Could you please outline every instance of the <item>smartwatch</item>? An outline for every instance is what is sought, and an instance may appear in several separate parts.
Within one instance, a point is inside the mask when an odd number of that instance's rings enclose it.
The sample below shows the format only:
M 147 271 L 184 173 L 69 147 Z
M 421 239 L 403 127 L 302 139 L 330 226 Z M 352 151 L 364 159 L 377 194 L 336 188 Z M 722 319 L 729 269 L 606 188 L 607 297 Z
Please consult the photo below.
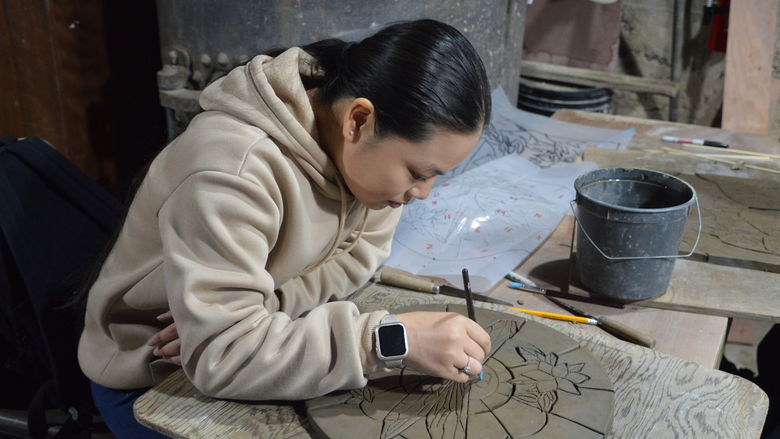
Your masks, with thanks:
M 399 321 L 394 315 L 390 314 L 382 318 L 379 325 L 374 329 L 374 335 L 377 357 L 385 363 L 386 367 L 391 368 L 401 367 L 403 359 L 409 354 L 407 333 L 405 325 Z

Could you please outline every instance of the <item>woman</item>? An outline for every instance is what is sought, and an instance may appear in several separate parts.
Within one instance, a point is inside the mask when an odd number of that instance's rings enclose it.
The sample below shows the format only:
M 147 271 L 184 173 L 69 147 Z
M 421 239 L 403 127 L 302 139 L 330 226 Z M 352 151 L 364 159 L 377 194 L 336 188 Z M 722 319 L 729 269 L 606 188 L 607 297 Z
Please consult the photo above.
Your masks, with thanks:
M 369 374 L 399 361 L 382 362 L 377 355 L 373 329 L 388 319 L 386 311 L 361 314 L 353 303 L 341 300 L 366 282 L 389 253 L 392 235 L 404 203 L 427 196 L 437 176 L 453 168 L 471 153 L 490 114 L 490 96 L 484 68 L 474 48 L 457 30 L 441 22 L 423 20 L 392 25 L 355 45 L 332 39 L 257 57 L 204 89 L 199 102 L 205 110 L 154 160 L 131 205 L 126 221 L 89 294 L 85 327 L 79 346 L 79 362 L 92 382 L 96 403 L 111 429 L 120 437 L 137 427 L 130 412 L 133 399 L 177 368 L 146 343 L 164 325 L 154 317 L 170 308 L 180 340 L 181 364 L 187 376 L 201 392 L 215 397 L 251 400 L 306 399 L 336 390 L 363 387 Z M 479 373 L 491 340 L 485 331 L 467 318 L 451 313 L 412 312 L 395 316 L 406 328 L 408 348 L 403 363 L 409 367 L 434 376 L 462 382 Z

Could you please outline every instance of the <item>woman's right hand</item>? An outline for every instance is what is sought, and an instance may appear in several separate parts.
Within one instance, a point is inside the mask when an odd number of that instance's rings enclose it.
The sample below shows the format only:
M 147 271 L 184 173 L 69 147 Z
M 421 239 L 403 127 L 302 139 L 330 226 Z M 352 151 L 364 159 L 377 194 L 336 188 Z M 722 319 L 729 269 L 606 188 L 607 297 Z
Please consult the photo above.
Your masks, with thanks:
M 464 383 L 471 377 L 482 373 L 482 364 L 491 348 L 491 340 L 489 334 L 477 323 L 460 314 L 449 312 L 412 312 L 395 315 L 406 327 L 410 354 L 404 359 L 404 364 L 412 369 L 429 375 Z M 467 364 L 472 372 L 466 373 L 463 369 Z

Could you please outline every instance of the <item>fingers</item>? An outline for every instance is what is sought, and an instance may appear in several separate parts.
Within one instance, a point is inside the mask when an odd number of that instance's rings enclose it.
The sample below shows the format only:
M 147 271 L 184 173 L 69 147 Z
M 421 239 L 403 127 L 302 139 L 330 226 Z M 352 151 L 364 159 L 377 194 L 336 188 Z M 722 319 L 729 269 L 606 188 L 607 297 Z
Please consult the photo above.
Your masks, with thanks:
M 173 321 L 173 317 L 170 310 L 157 316 L 156 319 L 161 322 L 172 322 L 170 324 L 154 335 L 147 342 L 147 346 L 154 346 L 153 355 L 160 357 L 174 364 L 181 365 L 181 341 L 179 338 L 176 325 Z
M 473 341 L 474 340 L 469 339 L 464 341 L 463 349 L 466 355 L 467 355 L 479 362 L 482 363 L 485 361 L 487 354 L 480 345 Z
M 180 356 L 181 346 L 181 342 L 179 338 L 174 341 L 158 347 L 154 349 L 153 353 L 154 355 L 163 357 L 165 359 L 169 359 L 175 357 Z
M 469 379 L 478 375 L 483 371 L 482 363 L 474 358 L 467 355 L 466 360 L 460 367 L 455 366 L 457 375 L 452 380 L 462 383 L 466 383 Z
M 172 313 L 170 310 L 166 312 L 157 316 L 156 319 L 159 321 L 164 322 L 169 321 L 173 321 Z
M 175 323 L 172 323 L 151 337 L 147 343 L 148 346 L 158 346 L 166 344 L 178 339 L 178 334 Z
M 467 334 L 469 338 L 478 344 L 481 348 L 485 355 L 489 354 L 491 350 L 491 339 L 489 334 L 479 325 L 475 322 L 471 321 L 474 325 L 468 325 L 466 328 Z

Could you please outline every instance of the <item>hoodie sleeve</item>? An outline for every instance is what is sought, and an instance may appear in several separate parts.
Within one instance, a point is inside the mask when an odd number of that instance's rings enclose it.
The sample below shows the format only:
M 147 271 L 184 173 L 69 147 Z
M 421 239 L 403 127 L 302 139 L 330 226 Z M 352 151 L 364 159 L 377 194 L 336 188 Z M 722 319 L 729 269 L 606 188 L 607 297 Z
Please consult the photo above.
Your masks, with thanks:
M 366 283 L 390 254 L 393 233 L 400 218 L 402 209 L 387 208 L 379 211 L 369 211 L 365 229 L 360 239 L 352 249 L 306 273 L 290 280 L 279 287 L 282 308 L 290 315 L 297 316 L 333 298 L 342 299 L 351 294 Z M 365 374 L 373 373 L 381 366 L 373 352 L 373 346 L 370 330 L 364 343 L 362 363 Z M 347 247 L 346 241 L 340 247 Z M 353 232 L 354 239 L 358 232 Z M 371 326 L 378 324 L 378 319 Z
M 365 342 L 374 325 L 386 312 L 361 314 L 352 302 L 341 301 L 324 304 L 313 309 L 303 318 L 292 320 L 288 314 L 280 312 L 272 277 L 265 269 L 267 257 L 277 238 L 281 219 L 278 188 L 264 188 L 237 176 L 222 172 L 202 171 L 189 176 L 170 196 L 159 212 L 159 226 L 163 244 L 164 278 L 169 303 L 180 336 L 183 369 L 196 388 L 209 396 L 237 399 L 303 399 L 322 395 L 337 389 L 364 387 Z

